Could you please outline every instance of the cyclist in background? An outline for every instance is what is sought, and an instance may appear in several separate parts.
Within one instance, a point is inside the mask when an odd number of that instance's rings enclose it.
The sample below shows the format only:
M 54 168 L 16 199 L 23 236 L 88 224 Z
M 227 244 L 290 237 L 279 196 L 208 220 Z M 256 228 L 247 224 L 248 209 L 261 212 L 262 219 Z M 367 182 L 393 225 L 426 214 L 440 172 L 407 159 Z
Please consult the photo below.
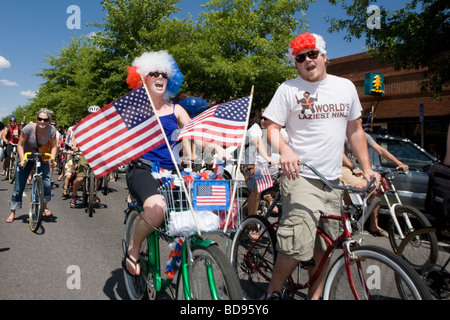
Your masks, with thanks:
M 343 165 L 341 181 L 346 186 L 362 189 L 366 186 L 367 182 L 364 178 L 362 170 L 355 166 L 357 162 L 347 138 L 344 147 Z M 395 164 L 397 169 L 403 170 L 405 172 L 409 171 L 409 166 L 403 163 L 399 160 L 386 149 L 379 145 L 369 134 L 365 133 L 365 135 L 368 147 L 378 154 L 384 159 Z M 374 209 L 370 219 L 370 225 L 367 231 L 372 235 L 376 237 L 389 237 L 389 233 L 378 225 L 378 217 L 381 204 L 378 204 Z M 361 118 L 358 122 L 362 123 Z
M 63 196 L 65 197 L 69 196 L 70 190 L 69 192 L 69 188 L 70 180 L 72 176 L 76 169 L 72 158 L 69 153 L 68 155 L 67 153 L 64 169 L 65 178 L 64 182 L 63 191 Z M 67 150 L 71 150 L 73 143 L 73 129 L 75 125 L 79 122 L 79 119 L 75 119 L 72 126 L 68 128 L 65 141 L 65 149 Z
M 23 164 L 25 153 L 32 152 L 38 152 L 39 147 L 49 144 L 50 152 L 54 159 L 57 151 L 56 130 L 50 123 L 52 112 L 46 109 L 41 109 L 37 114 L 37 119 L 36 123 L 32 123 L 25 126 L 21 134 L 17 147 L 19 158 L 18 169 L 16 173 L 14 188 L 10 204 L 10 215 L 6 222 L 11 224 L 14 220 L 16 210 L 22 208 L 22 197 L 26 182 L 35 164 L 34 161 L 30 161 L 24 166 Z M 53 213 L 47 208 L 47 204 L 51 199 L 51 184 L 49 162 L 42 162 L 40 169 L 42 176 L 44 187 L 44 202 L 43 207 L 45 216 L 49 216 Z
M 78 165 L 76 169 L 76 177 L 73 183 L 73 191 L 70 203 L 70 208 L 76 208 L 77 204 L 77 193 L 87 176 L 87 172 L 89 165 L 85 157 L 80 153 L 78 156 Z M 73 135 L 72 140 L 72 152 L 79 152 L 80 150 L 77 145 L 75 137 Z M 94 199 L 94 203 L 99 203 L 102 201 L 95 194 Z
M 281 84 L 263 115 L 269 122 L 267 130 L 269 144 L 280 152 L 280 161 L 282 169 L 281 190 L 283 209 L 277 234 L 277 244 L 278 256 L 274 267 L 272 280 L 269 286 L 267 299 L 280 299 L 283 285 L 286 279 L 300 263 L 309 268 L 309 275 L 313 275 L 326 247 L 326 243 L 320 237 L 316 237 L 316 231 L 319 224 L 333 237 L 339 234 L 339 222 L 332 220 L 328 221 L 320 220 L 320 213 L 340 215 L 341 199 L 310 171 L 306 169 L 300 172 L 299 161 L 311 164 L 332 183 L 337 185 L 342 172 L 342 161 L 345 136 L 347 137 L 368 181 L 373 177 L 380 177 L 371 168 L 363 129 L 358 121 L 362 109 L 355 86 L 351 81 L 327 74 L 326 67 L 328 61 L 325 48 L 325 42 L 321 36 L 303 32 L 290 44 L 288 56 L 300 75 Z M 320 277 L 308 291 L 308 299 L 319 299 L 323 288 L 326 272 L 322 272 Z M 315 99 L 308 109 L 302 108 L 301 101 L 305 94 Z M 280 133 L 282 126 L 286 126 L 289 142 L 283 140 Z M 325 270 L 330 266 L 328 260 Z
M 17 125 L 17 121 L 15 116 L 11 116 L 9 120 L 10 124 L 3 130 L 2 138 L 4 143 L 6 147 L 5 152 L 5 156 L 3 164 L 3 170 L 0 174 L 4 176 L 9 165 L 10 156 L 12 152 L 14 147 L 11 143 L 16 144 L 18 143 L 21 131 L 21 129 Z

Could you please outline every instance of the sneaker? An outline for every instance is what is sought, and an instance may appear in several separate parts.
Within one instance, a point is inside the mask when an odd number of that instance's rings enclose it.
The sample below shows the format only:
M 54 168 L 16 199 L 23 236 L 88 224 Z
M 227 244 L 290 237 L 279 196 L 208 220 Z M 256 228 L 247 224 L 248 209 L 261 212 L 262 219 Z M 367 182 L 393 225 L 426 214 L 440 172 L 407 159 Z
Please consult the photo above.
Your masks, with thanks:
M 271 293 L 269 293 L 267 294 L 264 300 L 282 300 L 282 298 L 280 292 L 276 291 L 275 291 Z

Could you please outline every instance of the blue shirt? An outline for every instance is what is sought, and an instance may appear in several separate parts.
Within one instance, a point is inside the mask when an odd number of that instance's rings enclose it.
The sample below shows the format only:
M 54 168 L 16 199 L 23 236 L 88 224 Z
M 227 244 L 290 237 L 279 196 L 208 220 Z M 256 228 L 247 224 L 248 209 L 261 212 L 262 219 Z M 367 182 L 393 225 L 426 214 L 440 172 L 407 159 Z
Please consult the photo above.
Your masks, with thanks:
M 159 161 L 161 168 L 166 169 L 174 169 L 175 167 L 173 162 L 168 148 L 165 142 L 164 143 L 147 153 L 141 157 L 147 160 L 153 162 Z M 177 143 L 176 139 L 178 135 L 177 136 L 176 132 L 178 128 L 177 118 L 173 112 L 172 114 L 160 117 L 160 121 L 172 149 L 173 150 Z M 174 155 L 177 162 L 179 162 L 179 155 L 175 153 Z

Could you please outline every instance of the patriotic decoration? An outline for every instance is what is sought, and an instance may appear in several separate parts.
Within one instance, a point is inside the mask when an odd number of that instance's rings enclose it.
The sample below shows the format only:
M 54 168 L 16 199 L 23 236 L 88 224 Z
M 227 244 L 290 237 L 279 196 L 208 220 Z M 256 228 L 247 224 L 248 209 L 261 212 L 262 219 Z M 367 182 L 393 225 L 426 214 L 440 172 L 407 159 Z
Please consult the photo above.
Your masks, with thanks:
M 363 127 L 364 131 L 367 132 L 371 132 L 372 130 L 372 111 L 370 111 L 367 117 L 367 120 Z
M 176 280 L 178 275 L 179 267 L 180 269 L 181 261 L 182 247 L 184 242 L 184 238 L 180 237 L 176 237 L 172 243 L 168 246 L 172 249 L 169 255 L 169 259 L 167 262 L 166 267 L 164 272 L 168 275 L 168 279 Z
M 229 190 L 229 181 L 223 180 L 193 180 L 193 210 L 228 210 L 230 205 Z
M 123 97 L 81 120 L 74 129 L 74 134 L 77 144 L 97 177 L 102 177 L 120 166 L 125 164 L 139 157 L 162 144 L 165 143 L 164 136 L 153 110 L 145 88 L 141 86 Z
M 269 169 L 269 166 L 266 166 L 262 167 L 258 167 L 254 174 L 255 174 L 255 179 L 257 187 L 257 192 L 260 193 L 272 187 L 273 185 L 273 181 L 272 176 Z
M 225 146 L 241 146 L 246 127 L 248 111 L 250 107 L 250 97 L 246 97 L 240 99 L 231 101 L 223 104 L 217 105 L 205 111 L 191 120 L 182 130 L 177 140 L 181 140 L 186 138 L 205 141 Z

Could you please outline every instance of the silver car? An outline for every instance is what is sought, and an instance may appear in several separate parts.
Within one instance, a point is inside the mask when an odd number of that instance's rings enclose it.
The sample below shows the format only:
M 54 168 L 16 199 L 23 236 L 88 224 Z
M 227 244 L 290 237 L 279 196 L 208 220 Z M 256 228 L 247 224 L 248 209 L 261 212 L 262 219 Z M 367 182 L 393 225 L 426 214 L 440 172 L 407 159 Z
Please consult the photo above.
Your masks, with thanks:
M 412 206 L 424 212 L 425 208 L 425 201 L 428 185 L 429 170 L 433 164 L 437 159 L 418 145 L 408 139 L 382 134 L 375 134 L 371 133 L 371 135 L 378 144 L 386 149 L 402 162 L 409 166 L 409 171 L 405 174 L 400 174 L 395 177 L 393 181 L 403 204 Z M 372 169 L 379 171 L 389 170 L 396 167 L 394 163 L 389 162 L 381 157 L 371 149 L 369 147 L 369 155 Z

